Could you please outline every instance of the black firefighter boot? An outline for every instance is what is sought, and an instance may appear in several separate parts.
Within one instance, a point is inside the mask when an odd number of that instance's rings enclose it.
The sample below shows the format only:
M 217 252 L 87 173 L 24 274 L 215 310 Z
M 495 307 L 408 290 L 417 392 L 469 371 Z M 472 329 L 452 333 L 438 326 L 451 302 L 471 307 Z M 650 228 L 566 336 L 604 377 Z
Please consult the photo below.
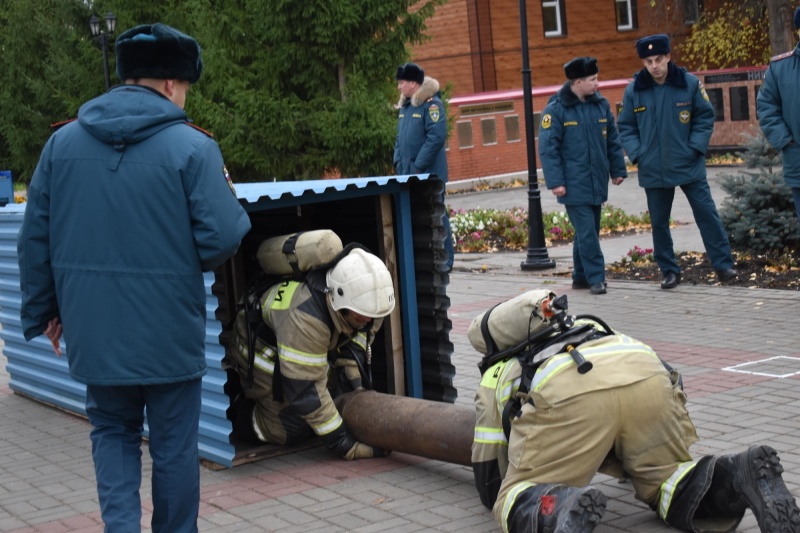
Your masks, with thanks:
M 725 456 L 717 458 L 713 480 L 709 493 L 724 491 L 729 502 L 728 508 L 742 506 L 750 508 L 757 520 L 761 533 L 800 533 L 800 511 L 795 500 L 782 479 L 783 468 L 775 450 L 768 445 L 753 446 L 745 452 L 730 456 Z
M 250 446 L 254 446 L 264 444 L 258 437 L 253 426 L 253 414 L 256 405 L 254 400 L 245 397 L 243 393 L 240 393 L 233 402 L 230 409 L 231 411 L 230 417 L 233 423 L 233 435 L 236 436 L 241 443 Z
M 666 516 L 661 516 L 671 527 L 695 533 L 732 533 L 741 521 L 747 508 L 751 509 L 757 520 L 761 533 L 800 533 L 800 511 L 781 477 L 783 470 L 775 450 L 767 446 L 757 446 L 739 454 L 728 456 L 707 456 L 700 459 L 692 470 L 679 481 L 673 492 Z
M 605 512 L 607 497 L 599 490 L 591 486 L 578 488 L 557 484 L 544 484 L 531 487 L 518 495 L 507 519 L 508 530 L 512 533 L 591 533 L 599 523 Z

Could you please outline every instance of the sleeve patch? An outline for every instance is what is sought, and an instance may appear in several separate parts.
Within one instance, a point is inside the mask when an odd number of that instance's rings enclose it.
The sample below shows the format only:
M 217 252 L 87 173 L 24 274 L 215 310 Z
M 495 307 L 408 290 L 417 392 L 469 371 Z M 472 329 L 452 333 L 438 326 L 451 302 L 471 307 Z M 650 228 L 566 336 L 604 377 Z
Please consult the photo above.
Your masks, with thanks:
M 438 105 L 434 103 L 430 105 L 429 110 L 429 115 L 432 121 L 437 123 L 440 117 L 440 110 Z
M 231 177 L 227 168 L 224 164 L 222 170 L 225 179 L 227 183 L 235 197 L 237 196 Z

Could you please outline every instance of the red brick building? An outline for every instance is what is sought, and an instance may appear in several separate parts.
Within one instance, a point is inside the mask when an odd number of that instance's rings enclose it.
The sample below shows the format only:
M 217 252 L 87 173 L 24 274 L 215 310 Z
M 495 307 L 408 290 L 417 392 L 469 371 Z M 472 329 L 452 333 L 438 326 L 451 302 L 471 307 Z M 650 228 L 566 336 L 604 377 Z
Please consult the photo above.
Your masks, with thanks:
M 599 58 L 601 80 L 627 78 L 642 67 L 635 51 L 635 43 L 638 38 L 654 33 L 668 33 L 676 44 L 686 36 L 688 25 L 696 21 L 703 0 L 657 0 L 652 8 L 650 0 L 527 0 L 529 56 L 534 86 L 560 85 L 563 81 L 563 64 L 574 57 L 589 55 Z M 412 49 L 412 57 L 432 76 L 444 84 L 450 82 L 453 86 L 453 96 L 519 88 L 522 84 L 522 62 L 519 0 L 450 0 L 438 9 L 428 24 L 429 41 Z M 679 50 L 673 50 L 673 60 L 680 63 Z
M 454 122 L 448 145 L 448 160 L 450 181 L 528 170 L 522 94 L 522 55 L 519 0 L 449 0 L 428 23 L 429 42 L 412 49 L 412 58 L 444 86 L 450 84 L 449 116 Z M 704 0 L 538 0 L 527 0 L 529 62 L 532 74 L 535 132 L 538 128 L 538 116 L 548 99 L 564 81 L 563 65 L 573 57 L 590 55 L 598 58 L 602 93 L 614 109 L 621 103 L 623 90 L 632 75 L 643 67 L 635 51 L 635 43 L 640 37 L 655 33 L 668 33 L 673 41 L 672 59 L 680 65 L 680 43 L 699 14 Z M 754 97 L 742 103 L 740 96 L 724 89 L 719 94 L 719 106 L 738 105 L 750 109 L 749 122 L 755 121 Z M 744 124 L 718 125 L 723 138 L 715 132 L 712 144 L 733 145 Z M 753 96 L 761 79 L 752 79 L 746 85 Z M 708 6 L 715 0 L 705 0 Z

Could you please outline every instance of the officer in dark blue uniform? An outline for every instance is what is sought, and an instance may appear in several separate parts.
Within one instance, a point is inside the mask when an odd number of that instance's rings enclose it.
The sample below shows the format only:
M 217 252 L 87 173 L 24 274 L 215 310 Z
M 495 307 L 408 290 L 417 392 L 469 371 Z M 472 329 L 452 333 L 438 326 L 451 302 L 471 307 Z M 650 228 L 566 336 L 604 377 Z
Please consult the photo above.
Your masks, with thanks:
M 436 79 L 425 75 L 424 70 L 415 63 L 407 63 L 397 68 L 396 78 L 401 95 L 398 105 L 398 125 L 393 160 L 395 170 L 398 175 L 425 174 L 435 174 L 446 184 L 448 177 L 448 170 L 445 145 L 447 137 L 447 121 L 439 83 Z M 451 229 L 446 211 L 442 220 L 445 231 L 444 248 L 447 255 L 443 268 L 448 272 L 453 268 L 454 252 Z M 444 203 L 444 189 L 441 199 Z
M 714 128 L 714 111 L 698 78 L 670 61 L 670 41 L 667 35 L 659 34 L 642 38 L 636 42 L 637 52 L 645 68 L 636 74 L 624 92 L 623 107 L 618 118 L 619 133 L 628 158 L 638 166 L 639 184 L 645 189 L 653 234 L 654 257 L 663 275 L 661 289 L 670 289 L 677 286 L 681 279 L 680 267 L 675 258 L 669 223 L 675 190 L 678 186 L 683 190 L 691 207 L 707 253 L 720 281 L 725 282 L 736 277 L 729 241 L 712 198 L 706 176 L 705 155 Z
M 757 102 L 757 112 L 761 128 L 770 145 L 782 152 L 783 176 L 786 183 L 792 190 L 798 217 L 800 217 L 800 143 L 800 90 L 800 43 L 792 51 L 773 57 L 758 95 Z M 800 6 L 794 13 L 794 29 L 800 29 Z
M 539 155 L 547 188 L 558 198 L 558 202 L 564 205 L 574 229 L 572 287 L 578 289 L 590 289 L 591 294 L 606 294 L 605 263 L 599 239 L 602 204 L 607 201 L 609 177 L 616 186 L 622 183 L 627 174 L 622 147 L 609 102 L 597 92 L 599 67 L 594 57 L 578 57 L 563 65 L 567 81 L 557 93 L 551 97 L 543 112 L 539 133 Z

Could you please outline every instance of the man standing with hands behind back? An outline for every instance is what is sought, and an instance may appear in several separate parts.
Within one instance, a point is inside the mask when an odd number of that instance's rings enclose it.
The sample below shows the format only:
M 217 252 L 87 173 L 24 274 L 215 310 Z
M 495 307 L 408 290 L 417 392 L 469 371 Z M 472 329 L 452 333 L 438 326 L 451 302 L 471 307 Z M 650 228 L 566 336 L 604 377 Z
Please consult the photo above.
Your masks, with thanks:
M 682 189 L 690 205 L 707 253 L 719 280 L 726 282 L 736 277 L 729 241 L 718 214 L 707 180 L 705 164 L 705 155 L 714 127 L 714 111 L 698 78 L 671 62 L 669 37 L 663 33 L 638 39 L 636 49 L 644 67 L 625 90 L 622 109 L 618 118 L 619 134 L 630 161 L 638 165 L 639 185 L 645 189 L 651 220 L 655 259 L 663 275 L 661 289 L 672 289 L 680 283 L 682 273 L 675 257 L 669 223 L 675 190 L 678 186 Z
M 627 175 L 624 156 L 613 116 L 608 101 L 597 93 L 599 68 L 595 57 L 578 57 L 563 65 L 567 81 L 559 91 L 551 97 L 543 112 L 539 133 L 539 156 L 547 187 L 565 207 L 574 229 L 572 287 L 576 289 L 590 289 L 591 294 L 605 294 L 607 290 L 605 280 L 605 264 L 599 238 L 602 204 L 607 201 L 609 176 L 615 185 L 621 184 Z
M 70 376 L 86 386 L 86 413 L 92 426 L 90 435 L 102 518 L 107 532 L 139 532 L 142 515 L 140 492 L 142 477 L 141 445 L 146 410 L 152 470 L 153 533 L 196 533 L 200 494 L 198 441 L 202 378 L 206 373 L 206 292 L 204 276 L 234 254 L 251 225 L 232 188 L 218 145 L 209 134 L 190 124 L 183 108 L 191 84 L 199 80 L 203 65 L 198 42 L 166 24 L 140 25 L 122 33 L 116 41 L 117 76 L 125 82 L 80 107 L 77 120 L 62 126 L 47 141 L 32 179 L 18 245 L 22 300 L 21 323 L 27 341 L 44 333 L 61 356 L 60 339 L 63 330 Z

